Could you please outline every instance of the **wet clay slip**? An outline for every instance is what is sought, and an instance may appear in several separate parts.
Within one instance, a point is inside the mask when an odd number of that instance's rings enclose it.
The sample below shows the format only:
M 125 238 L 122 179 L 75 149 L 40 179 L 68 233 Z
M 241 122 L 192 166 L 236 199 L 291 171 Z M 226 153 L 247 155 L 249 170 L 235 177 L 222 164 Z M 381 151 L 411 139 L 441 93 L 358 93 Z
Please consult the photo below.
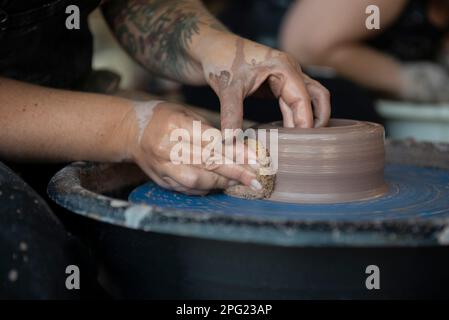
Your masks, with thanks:
M 266 129 L 278 129 L 278 168 L 274 191 L 268 200 L 296 203 L 334 203 L 364 200 L 378 197 L 386 193 L 387 189 L 384 179 L 384 128 L 378 124 L 352 120 L 332 119 L 328 127 L 309 129 L 286 128 L 280 127 L 282 123 L 274 123 L 260 126 Z

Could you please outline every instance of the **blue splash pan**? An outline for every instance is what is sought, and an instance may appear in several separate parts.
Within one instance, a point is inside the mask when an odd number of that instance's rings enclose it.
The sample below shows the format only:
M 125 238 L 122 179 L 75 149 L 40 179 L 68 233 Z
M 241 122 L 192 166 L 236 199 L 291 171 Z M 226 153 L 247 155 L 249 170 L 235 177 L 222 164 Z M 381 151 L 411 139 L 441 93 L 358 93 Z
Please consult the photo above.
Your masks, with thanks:
M 101 164 L 75 163 L 61 170 L 51 181 L 48 189 L 50 197 L 64 207 L 76 213 L 99 221 L 129 228 L 166 234 L 219 240 L 295 246 L 388 246 L 449 245 L 449 148 L 444 145 L 387 141 L 385 178 L 390 191 L 382 197 L 365 201 L 335 204 L 294 204 L 260 200 L 245 200 L 218 193 L 205 196 L 189 196 L 162 189 L 148 179 L 137 167 L 124 164 Z M 117 191 L 126 189 L 126 201 L 116 199 Z
M 232 197 L 222 193 L 218 193 L 205 196 L 189 196 L 161 188 L 153 182 L 148 182 L 134 189 L 129 196 L 129 201 L 133 203 L 153 205 L 169 210 L 195 212 L 203 214 L 254 217 L 263 220 L 308 221 L 354 221 L 376 222 L 382 220 L 419 219 L 443 219 L 449 217 L 449 172 L 444 170 L 403 165 L 387 165 L 385 171 L 385 179 L 389 187 L 388 193 L 381 197 L 372 200 L 337 204 L 294 204 L 262 200 L 249 200 Z

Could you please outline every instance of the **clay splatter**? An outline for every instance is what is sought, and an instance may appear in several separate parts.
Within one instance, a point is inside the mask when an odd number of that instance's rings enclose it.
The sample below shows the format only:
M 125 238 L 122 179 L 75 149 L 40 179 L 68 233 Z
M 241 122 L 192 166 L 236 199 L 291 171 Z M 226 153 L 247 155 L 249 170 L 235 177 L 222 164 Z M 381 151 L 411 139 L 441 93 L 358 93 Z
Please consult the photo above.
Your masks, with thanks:
M 19 275 L 17 270 L 15 269 L 11 269 L 8 274 L 8 278 L 10 282 L 14 282 L 17 281 L 18 277 L 18 275 Z
M 26 242 L 20 242 L 19 247 L 21 251 L 26 251 L 28 250 L 28 246 Z
M 131 228 L 139 228 L 141 221 L 146 217 L 150 215 L 152 210 L 151 207 L 142 205 L 138 206 L 133 206 L 129 208 L 125 211 L 125 225 Z
M 142 137 L 145 129 L 150 121 L 153 114 L 154 108 L 159 104 L 163 102 L 164 101 L 160 101 L 156 100 L 157 101 L 143 102 L 137 102 L 133 104 L 134 111 L 136 116 L 139 128 L 139 133 L 138 142 L 140 143 Z

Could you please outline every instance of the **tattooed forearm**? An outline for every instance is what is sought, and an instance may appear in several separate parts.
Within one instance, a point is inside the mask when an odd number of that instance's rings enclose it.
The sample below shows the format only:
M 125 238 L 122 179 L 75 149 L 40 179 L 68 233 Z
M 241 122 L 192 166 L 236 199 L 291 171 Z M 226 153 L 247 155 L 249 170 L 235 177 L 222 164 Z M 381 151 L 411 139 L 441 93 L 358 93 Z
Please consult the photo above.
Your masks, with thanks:
M 189 51 L 192 38 L 200 33 L 202 27 L 225 30 L 223 26 L 209 14 L 198 0 L 112 0 L 103 5 L 103 12 L 109 24 L 114 31 L 118 39 L 128 52 L 143 65 L 151 71 L 176 80 L 187 81 L 191 78 L 201 74 L 200 65 L 189 56 Z

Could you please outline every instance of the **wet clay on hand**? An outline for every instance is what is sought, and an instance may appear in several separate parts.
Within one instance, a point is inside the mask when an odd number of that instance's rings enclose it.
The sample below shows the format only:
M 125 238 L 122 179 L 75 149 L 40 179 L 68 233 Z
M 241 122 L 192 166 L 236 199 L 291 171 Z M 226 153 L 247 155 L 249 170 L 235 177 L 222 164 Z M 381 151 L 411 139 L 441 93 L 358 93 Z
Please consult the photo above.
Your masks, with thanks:
M 269 200 L 296 203 L 333 203 L 363 200 L 379 197 L 386 193 L 387 189 L 384 179 L 384 130 L 382 126 L 373 123 L 349 120 L 332 119 L 328 127 L 311 129 L 289 128 L 282 128 L 279 123 L 264 125 L 260 128 L 271 129 L 278 128 L 278 168 L 274 190 Z
M 257 92 L 261 92 L 268 88 L 264 93 L 271 92 L 278 99 L 284 122 L 284 126 L 291 127 L 317 127 L 326 125 L 330 116 L 330 100 L 328 90 L 316 81 L 303 74 L 297 60 L 285 53 L 238 37 L 232 37 L 228 39 L 229 44 L 235 41 L 235 53 L 228 50 L 222 50 L 213 53 L 213 62 L 205 63 L 208 82 L 219 98 L 221 109 L 221 129 L 241 128 L 243 116 L 243 99 Z M 313 101 L 313 111 L 312 106 L 310 101 Z

